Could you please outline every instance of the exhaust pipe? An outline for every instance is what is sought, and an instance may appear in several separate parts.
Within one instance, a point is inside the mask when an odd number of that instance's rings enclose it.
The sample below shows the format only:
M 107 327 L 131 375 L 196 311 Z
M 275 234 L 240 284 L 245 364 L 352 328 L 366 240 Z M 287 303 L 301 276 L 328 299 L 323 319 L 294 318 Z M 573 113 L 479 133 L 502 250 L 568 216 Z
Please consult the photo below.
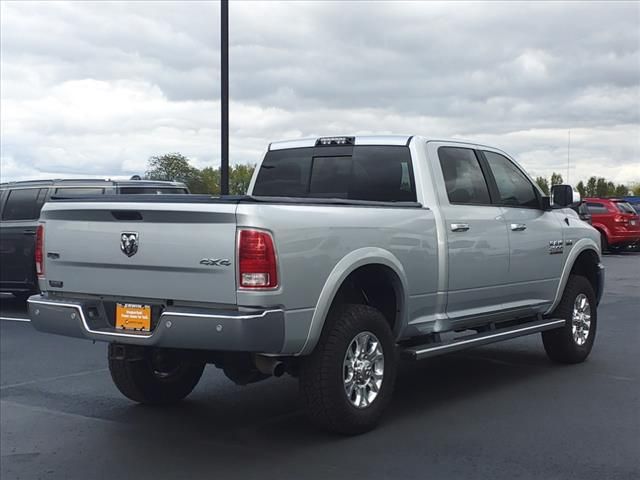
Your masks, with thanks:
M 281 361 L 276 358 L 268 357 L 260 355 L 256 355 L 254 361 L 256 368 L 263 374 L 272 376 L 277 377 L 281 377 L 285 372 L 285 364 Z

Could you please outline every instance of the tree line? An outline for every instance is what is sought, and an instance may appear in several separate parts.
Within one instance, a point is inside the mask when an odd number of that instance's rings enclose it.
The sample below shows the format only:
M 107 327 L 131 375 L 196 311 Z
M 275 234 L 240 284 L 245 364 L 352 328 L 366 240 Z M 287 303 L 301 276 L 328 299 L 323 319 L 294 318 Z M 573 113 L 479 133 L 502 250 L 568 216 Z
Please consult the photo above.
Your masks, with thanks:
M 603 177 L 592 176 L 587 180 L 586 185 L 582 180 L 575 185 L 575 189 L 580 193 L 583 198 L 588 197 L 620 197 L 630 195 L 640 195 L 640 183 L 635 182 L 627 185 L 621 184 L 615 184 Z M 561 174 L 553 172 L 551 176 L 550 180 L 539 175 L 535 180 L 538 185 L 546 195 L 549 195 L 551 186 L 563 183 L 563 178 Z
M 220 168 L 207 167 L 199 169 L 191 165 L 189 159 L 180 153 L 171 153 L 163 155 L 150 157 L 144 179 L 178 181 L 186 184 L 191 193 L 220 195 Z M 237 164 L 229 166 L 229 193 L 233 195 L 241 195 L 246 193 L 256 165 Z

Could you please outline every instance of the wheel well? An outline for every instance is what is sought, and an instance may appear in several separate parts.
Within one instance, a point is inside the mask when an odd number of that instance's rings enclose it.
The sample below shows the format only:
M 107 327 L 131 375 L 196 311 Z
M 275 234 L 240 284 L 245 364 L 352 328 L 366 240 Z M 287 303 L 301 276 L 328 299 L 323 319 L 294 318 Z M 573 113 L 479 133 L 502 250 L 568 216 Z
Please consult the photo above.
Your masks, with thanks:
M 389 267 L 378 264 L 361 266 L 349 274 L 340 287 L 333 300 L 331 310 L 339 305 L 347 303 L 370 305 L 381 312 L 395 333 L 400 324 L 399 320 L 403 305 L 402 287 L 401 282 L 396 273 Z
M 597 275 L 599 260 L 598 254 L 591 248 L 580 253 L 573 265 L 571 270 L 571 274 L 581 275 L 588 279 L 592 286 L 597 295 L 598 288 L 599 288 Z

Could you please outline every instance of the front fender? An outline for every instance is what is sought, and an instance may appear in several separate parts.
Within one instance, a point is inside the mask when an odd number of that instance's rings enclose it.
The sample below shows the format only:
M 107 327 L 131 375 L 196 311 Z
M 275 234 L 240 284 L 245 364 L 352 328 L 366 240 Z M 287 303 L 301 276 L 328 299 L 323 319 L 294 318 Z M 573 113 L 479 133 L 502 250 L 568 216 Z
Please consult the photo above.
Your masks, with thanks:
M 544 315 L 548 315 L 556 308 L 560 301 L 564 292 L 569 276 L 577 258 L 583 252 L 587 250 L 593 250 L 597 253 L 599 261 L 601 261 L 601 254 L 600 245 L 590 238 L 582 238 L 576 242 L 566 259 L 554 299 L 553 303 L 551 305 L 544 313 Z
M 329 275 L 322 289 L 314 311 L 308 335 L 299 355 L 306 355 L 311 353 L 315 347 L 319 339 L 330 308 L 337 293 L 346 278 L 357 269 L 366 265 L 383 265 L 391 269 L 396 275 L 400 284 L 401 295 L 399 299 L 401 304 L 399 317 L 395 334 L 401 331 L 406 322 L 406 307 L 408 303 L 408 283 L 404 269 L 400 261 L 389 251 L 376 247 L 365 247 L 351 252 L 339 261 Z

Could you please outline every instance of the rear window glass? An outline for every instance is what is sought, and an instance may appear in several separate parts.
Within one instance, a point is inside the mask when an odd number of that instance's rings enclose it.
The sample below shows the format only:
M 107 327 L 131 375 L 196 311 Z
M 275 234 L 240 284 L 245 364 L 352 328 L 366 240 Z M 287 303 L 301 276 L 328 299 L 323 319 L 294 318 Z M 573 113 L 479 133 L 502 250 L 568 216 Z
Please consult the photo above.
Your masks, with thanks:
M 454 147 L 442 147 L 438 149 L 438 154 L 442 170 L 448 197 L 451 203 L 460 204 L 490 204 L 491 200 L 486 182 L 475 152 L 471 149 Z
M 56 188 L 55 195 L 60 196 L 68 196 L 66 197 L 75 196 L 90 196 L 103 195 L 105 191 L 105 188 L 94 187 L 66 187 L 62 188 Z
M 122 194 L 186 194 L 189 192 L 184 188 L 160 187 L 137 187 L 120 187 L 118 191 Z
M 402 146 L 356 146 L 351 149 L 345 149 L 343 155 L 323 155 L 323 148 L 303 148 L 271 151 L 266 154 L 252 193 L 257 196 L 276 196 L 318 198 L 334 198 L 343 199 L 393 202 L 402 201 L 416 201 L 415 188 L 409 148 Z
M 636 213 L 632 206 L 629 203 L 625 202 L 615 202 L 618 209 L 621 213 L 629 213 L 634 214 Z
M 45 194 L 45 189 L 33 188 L 25 188 L 23 189 L 17 189 L 9 191 L 2 214 L 2 220 L 12 221 L 15 220 L 32 220 L 38 218 L 43 202 Z

